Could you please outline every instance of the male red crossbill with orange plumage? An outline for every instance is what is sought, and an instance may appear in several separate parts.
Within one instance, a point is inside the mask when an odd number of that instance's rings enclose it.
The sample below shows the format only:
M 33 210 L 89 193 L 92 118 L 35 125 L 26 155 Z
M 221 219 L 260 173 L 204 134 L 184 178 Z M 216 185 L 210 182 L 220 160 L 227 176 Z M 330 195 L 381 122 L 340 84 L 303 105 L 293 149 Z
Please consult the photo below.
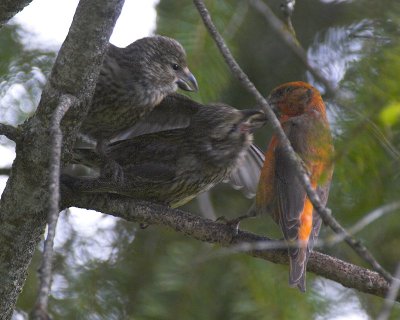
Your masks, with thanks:
M 306 265 L 315 240 L 318 235 L 321 225 L 321 219 L 319 215 L 314 209 L 297 175 L 296 170 L 285 151 L 277 135 L 273 135 L 265 156 L 265 160 L 258 187 L 256 198 L 256 214 L 269 213 L 282 230 L 285 239 L 289 245 L 290 270 L 289 285 L 298 287 L 304 293 L 306 286 Z M 327 201 L 333 171 L 332 158 L 333 148 L 331 135 L 326 113 L 325 105 L 318 90 L 305 82 L 289 82 L 274 89 L 269 96 L 269 103 L 275 111 L 284 130 L 294 150 L 303 161 L 309 174 L 312 186 L 319 196 L 324 206 Z

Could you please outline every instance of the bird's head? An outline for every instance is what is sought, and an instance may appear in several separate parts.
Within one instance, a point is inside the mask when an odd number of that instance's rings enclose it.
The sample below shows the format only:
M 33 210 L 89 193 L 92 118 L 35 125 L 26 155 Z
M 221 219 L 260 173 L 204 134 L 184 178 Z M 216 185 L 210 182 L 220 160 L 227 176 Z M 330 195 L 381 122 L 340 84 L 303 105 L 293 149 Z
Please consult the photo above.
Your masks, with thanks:
M 291 82 L 283 84 L 273 89 L 268 98 L 268 102 L 271 106 L 278 117 L 282 120 L 288 117 L 292 117 L 301 115 L 307 111 L 314 110 L 325 113 L 325 106 L 319 91 L 309 84 L 304 82 L 299 81 L 297 82 Z
M 238 110 L 229 106 L 221 104 L 206 105 L 199 109 L 196 121 L 197 134 L 203 143 L 202 148 L 207 150 L 203 152 L 216 161 L 229 161 L 238 158 L 240 153 L 249 147 L 252 141 L 252 132 L 266 123 L 266 115 L 261 111 L 256 109 Z
M 142 60 L 138 61 L 143 77 L 142 82 L 149 82 L 154 86 L 161 90 L 166 94 L 170 94 L 180 88 L 187 91 L 198 91 L 198 86 L 197 81 L 189 69 L 187 63 L 185 50 L 179 42 L 171 38 L 159 35 L 140 39 L 136 41 L 125 49 L 132 47 L 137 52 L 136 56 Z
M 264 112 L 256 109 L 252 109 L 238 110 L 225 104 L 213 104 L 208 107 L 215 109 L 210 112 L 207 112 L 209 116 L 205 122 L 207 121 L 207 125 L 210 129 L 210 136 L 214 139 L 219 140 L 237 138 L 241 136 L 251 134 L 256 129 L 265 124 L 266 118 Z

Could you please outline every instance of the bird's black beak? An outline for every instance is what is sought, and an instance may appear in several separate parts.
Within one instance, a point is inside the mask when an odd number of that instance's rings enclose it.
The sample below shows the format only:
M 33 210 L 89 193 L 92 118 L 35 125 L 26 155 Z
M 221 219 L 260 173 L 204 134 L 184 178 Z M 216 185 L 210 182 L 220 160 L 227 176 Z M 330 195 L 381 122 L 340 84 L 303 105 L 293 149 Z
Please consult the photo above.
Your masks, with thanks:
M 178 76 L 178 78 L 177 83 L 179 88 L 186 91 L 192 91 L 197 92 L 198 90 L 198 85 L 195 77 L 194 76 L 187 67 L 183 69 L 182 70 Z
M 241 126 L 243 131 L 247 130 L 251 132 L 255 130 L 256 129 L 260 128 L 266 123 L 267 119 L 265 113 L 259 110 L 255 109 L 244 109 L 246 110 L 241 110 L 241 111 L 243 115 Z

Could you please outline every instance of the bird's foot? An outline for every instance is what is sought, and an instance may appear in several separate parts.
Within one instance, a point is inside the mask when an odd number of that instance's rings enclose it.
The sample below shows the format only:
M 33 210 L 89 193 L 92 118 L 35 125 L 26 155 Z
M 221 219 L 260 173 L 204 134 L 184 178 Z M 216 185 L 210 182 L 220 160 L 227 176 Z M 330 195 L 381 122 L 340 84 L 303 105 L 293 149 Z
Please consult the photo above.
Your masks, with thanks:
M 216 220 L 218 222 L 223 222 L 227 225 L 231 227 L 234 232 L 235 237 L 238 234 L 239 230 L 240 222 L 246 219 L 250 218 L 255 217 L 255 212 L 252 207 L 247 213 L 236 218 L 232 219 L 227 219 L 223 216 L 218 217 Z
M 233 232 L 233 236 L 234 236 L 238 235 L 239 231 L 239 226 L 241 221 L 240 217 L 233 219 L 227 219 L 225 216 L 221 216 L 216 219 L 216 222 L 220 222 L 224 223 L 231 228 Z

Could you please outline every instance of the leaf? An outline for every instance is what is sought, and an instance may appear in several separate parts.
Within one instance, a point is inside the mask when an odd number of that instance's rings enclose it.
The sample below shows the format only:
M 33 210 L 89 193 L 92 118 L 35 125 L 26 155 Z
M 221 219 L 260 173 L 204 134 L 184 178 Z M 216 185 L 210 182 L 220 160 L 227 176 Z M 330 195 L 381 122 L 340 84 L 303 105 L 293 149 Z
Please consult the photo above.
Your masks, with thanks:
M 388 105 L 381 111 L 379 116 L 380 120 L 384 125 L 388 126 L 392 126 L 398 122 L 399 122 L 400 118 L 400 102 L 393 102 Z

